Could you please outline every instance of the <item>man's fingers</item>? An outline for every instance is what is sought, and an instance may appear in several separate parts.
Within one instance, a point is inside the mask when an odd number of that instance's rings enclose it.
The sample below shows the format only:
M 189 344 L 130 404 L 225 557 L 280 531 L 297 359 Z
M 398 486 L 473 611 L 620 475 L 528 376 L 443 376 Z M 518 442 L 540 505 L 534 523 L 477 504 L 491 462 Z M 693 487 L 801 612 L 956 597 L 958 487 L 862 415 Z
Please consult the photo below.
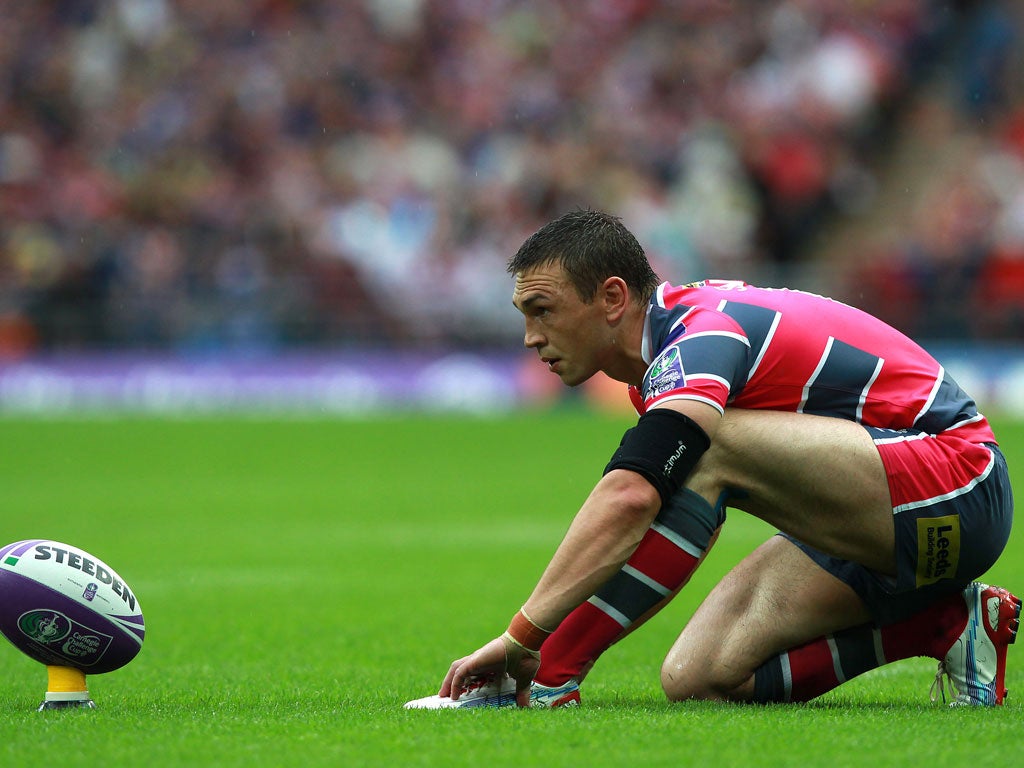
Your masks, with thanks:
M 531 688 L 531 684 L 528 680 L 524 685 L 517 681 L 517 687 L 516 696 L 517 706 L 523 708 L 530 706 Z
M 457 696 L 452 696 L 452 692 L 457 675 L 458 670 L 469 657 L 463 657 L 452 662 L 439 690 L 438 695 L 442 697 L 451 697 L 457 699 Z M 458 681 L 460 686 L 459 691 L 461 695 L 461 683 L 462 681 L 461 676 Z
M 517 705 L 520 707 L 526 707 L 530 706 L 530 699 L 532 682 L 536 673 L 539 668 L 539 661 L 529 656 L 524 656 L 518 662 L 517 668 L 513 674 L 516 681 L 516 693 Z
M 463 657 L 452 662 L 437 694 L 457 701 L 469 685 L 483 678 L 491 678 L 508 672 L 517 680 L 517 703 L 521 706 L 529 706 L 530 688 L 533 674 L 539 665 L 539 661 L 524 653 L 522 648 L 507 641 L 503 636 L 493 640 L 469 656 Z
M 503 673 L 506 667 L 505 651 L 503 642 L 500 638 L 496 638 L 469 656 L 453 661 L 439 691 L 440 696 L 457 700 L 464 692 L 468 683 L 474 682 L 476 678 L 489 677 Z

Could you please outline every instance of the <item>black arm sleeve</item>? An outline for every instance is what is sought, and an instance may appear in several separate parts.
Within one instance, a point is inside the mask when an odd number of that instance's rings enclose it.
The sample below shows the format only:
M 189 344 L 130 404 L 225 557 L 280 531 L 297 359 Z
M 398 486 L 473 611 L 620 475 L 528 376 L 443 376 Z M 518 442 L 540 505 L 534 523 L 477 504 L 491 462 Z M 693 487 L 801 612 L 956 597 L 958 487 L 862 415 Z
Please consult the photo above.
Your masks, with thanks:
M 614 469 L 627 469 L 638 473 L 650 482 L 658 492 L 664 505 L 682 487 L 693 468 L 710 445 L 710 440 L 702 428 L 690 418 L 673 410 L 662 408 L 656 408 L 641 416 L 636 425 L 625 432 L 618 448 L 604 470 L 604 475 Z

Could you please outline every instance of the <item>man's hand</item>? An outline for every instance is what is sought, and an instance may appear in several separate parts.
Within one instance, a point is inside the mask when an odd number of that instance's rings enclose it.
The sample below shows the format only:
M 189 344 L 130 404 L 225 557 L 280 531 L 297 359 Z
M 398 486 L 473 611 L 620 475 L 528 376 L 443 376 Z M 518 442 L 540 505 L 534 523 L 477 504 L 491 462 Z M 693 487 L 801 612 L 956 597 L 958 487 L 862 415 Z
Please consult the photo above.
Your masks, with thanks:
M 472 654 L 452 662 L 438 695 L 456 700 L 470 687 L 469 683 L 478 677 L 498 677 L 506 673 L 516 681 L 517 697 L 517 705 L 521 707 L 529 707 L 531 682 L 540 665 L 539 656 L 532 655 L 505 635 L 491 641 Z

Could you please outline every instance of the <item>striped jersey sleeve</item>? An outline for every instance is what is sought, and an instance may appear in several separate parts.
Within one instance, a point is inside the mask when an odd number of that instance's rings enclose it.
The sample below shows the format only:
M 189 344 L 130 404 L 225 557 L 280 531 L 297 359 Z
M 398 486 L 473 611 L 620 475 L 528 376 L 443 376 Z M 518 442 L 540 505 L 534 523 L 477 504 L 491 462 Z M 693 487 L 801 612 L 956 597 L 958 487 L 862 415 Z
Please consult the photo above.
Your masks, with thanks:
M 732 394 L 744 385 L 749 367 L 751 345 L 744 331 L 726 315 L 694 306 L 683 314 L 677 337 L 663 348 L 648 368 L 641 389 L 646 407 L 674 399 L 686 399 L 704 402 L 723 412 Z
M 841 418 L 871 426 L 897 430 L 913 428 L 931 433 L 952 432 L 973 442 L 996 442 L 988 423 L 975 403 L 932 356 L 905 335 L 870 315 L 845 304 L 806 292 L 755 287 L 741 282 L 708 280 L 685 286 L 661 285 L 652 300 L 644 332 L 643 355 L 650 363 L 640 388 L 629 393 L 639 413 L 665 401 L 690 399 L 706 403 L 723 412 L 725 407 L 780 410 Z

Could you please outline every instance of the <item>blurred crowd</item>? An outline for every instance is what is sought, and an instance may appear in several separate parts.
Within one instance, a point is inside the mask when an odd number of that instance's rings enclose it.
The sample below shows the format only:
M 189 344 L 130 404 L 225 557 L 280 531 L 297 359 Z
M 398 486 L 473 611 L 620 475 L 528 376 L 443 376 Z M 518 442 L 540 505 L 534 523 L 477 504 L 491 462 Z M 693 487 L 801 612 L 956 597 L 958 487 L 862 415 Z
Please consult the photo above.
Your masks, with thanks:
M 954 181 L 929 196 L 919 216 L 852 266 L 864 301 L 913 333 L 944 333 L 954 315 L 972 316 L 971 334 L 1022 335 L 1024 227 L 1024 99 L 1014 4 L 903 0 L 244 0 L 0 0 L 0 356 L 83 349 L 257 352 L 308 346 L 490 345 L 520 338 L 504 264 L 526 236 L 552 217 L 579 205 L 614 211 L 637 233 L 663 277 L 677 281 L 784 273 L 815 257 L 808 246 L 825 220 L 866 215 L 878 187 L 878 169 L 902 108 L 943 66 L 963 97 L 944 94 L 951 130 L 979 126 L 979 140 Z M 919 319 L 924 309 L 958 298 L 938 322 Z
M 943 59 L 942 90 L 924 93 L 903 126 L 927 172 L 920 174 L 911 166 L 906 189 L 914 194 L 905 216 L 873 237 L 865 233 L 862 266 L 854 259 L 848 275 L 853 300 L 920 339 L 1024 342 L 1024 47 L 1024 4 L 1012 2 L 972 3 L 958 37 Z M 923 175 L 921 186 L 912 180 Z

